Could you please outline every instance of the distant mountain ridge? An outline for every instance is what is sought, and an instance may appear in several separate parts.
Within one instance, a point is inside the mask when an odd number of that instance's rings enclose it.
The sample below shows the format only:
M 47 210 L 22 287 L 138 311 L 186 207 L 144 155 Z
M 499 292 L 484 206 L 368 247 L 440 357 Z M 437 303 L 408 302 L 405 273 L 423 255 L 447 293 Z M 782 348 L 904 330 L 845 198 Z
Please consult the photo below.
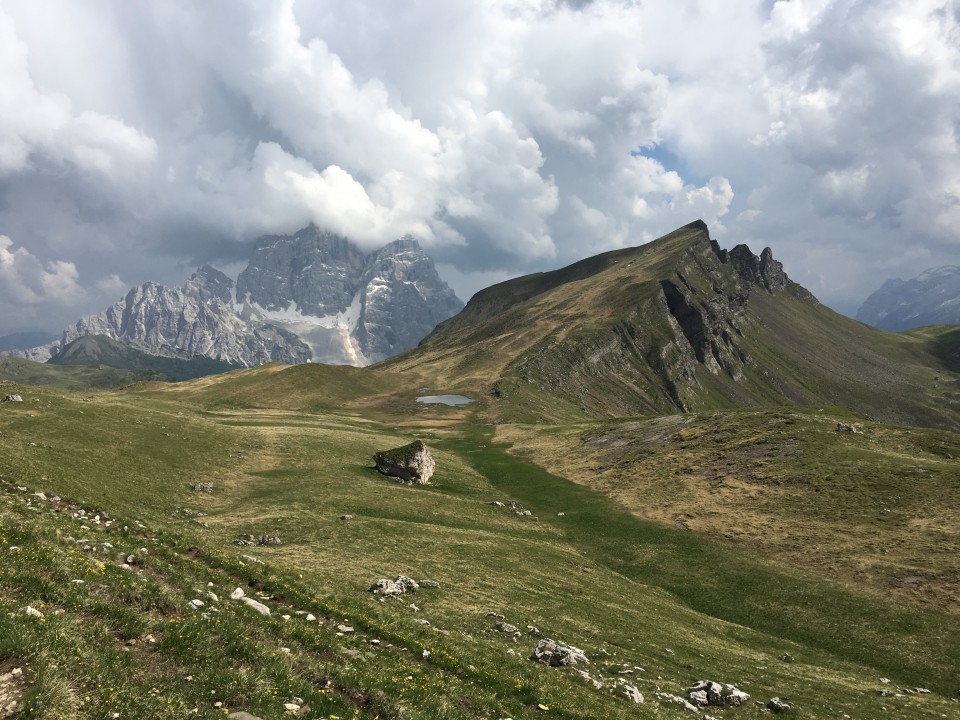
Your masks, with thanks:
M 402 238 L 366 255 L 345 238 L 310 225 L 292 236 L 264 236 L 257 241 L 248 267 L 240 275 L 237 285 L 224 273 L 208 265 L 199 268 L 182 287 L 168 287 L 150 281 L 132 289 L 113 306 L 99 314 L 86 317 L 65 329 L 59 341 L 25 350 L 11 350 L 9 354 L 43 362 L 57 357 L 77 338 L 100 335 L 151 355 L 189 360 L 202 356 L 234 366 L 251 366 L 273 361 L 293 364 L 314 361 L 337 364 L 366 365 L 412 347 L 438 323 L 462 309 L 462 303 L 437 273 L 432 261 L 412 238 Z
M 929 269 L 909 280 L 894 278 L 887 281 L 865 301 L 856 314 L 858 320 L 882 329 L 898 331 L 927 325 L 960 323 L 960 267 L 951 265 Z

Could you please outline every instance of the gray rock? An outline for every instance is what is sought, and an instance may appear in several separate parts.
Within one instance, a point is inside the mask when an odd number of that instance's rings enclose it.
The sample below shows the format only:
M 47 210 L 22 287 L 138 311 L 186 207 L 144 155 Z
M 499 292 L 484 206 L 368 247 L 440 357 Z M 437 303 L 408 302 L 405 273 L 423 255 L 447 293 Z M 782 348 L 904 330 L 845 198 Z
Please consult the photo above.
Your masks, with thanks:
M 263 535 L 258 538 L 257 544 L 261 546 L 270 545 L 281 545 L 282 543 L 281 539 L 277 536 L 267 535 Z
M 342 521 L 347 521 L 352 520 L 353 516 L 349 514 L 343 514 L 345 515 L 340 515 L 339 518 Z
M 779 713 L 791 710 L 792 706 L 787 703 L 782 701 L 779 697 L 774 697 L 769 700 L 766 706 L 768 709 L 775 713 Z
M 191 489 L 197 492 L 213 493 L 214 487 L 213 483 L 207 482 L 199 482 L 191 484 Z
M 602 682 L 592 677 L 589 673 L 584 670 L 576 668 L 572 668 L 572 672 L 576 674 L 586 681 L 591 684 L 594 689 L 599 690 L 603 688 Z
M 732 685 L 707 680 L 703 680 L 686 690 L 690 701 L 702 706 L 738 706 L 748 701 L 751 696 Z
M 519 629 L 515 626 L 502 620 L 495 622 L 494 629 L 500 632 L 506 633 L 510 634 L 519 633 Z
M 233 712 L 226 716 L 226 720 L 262 720 L 262 718 L 253 715 L 244 711 L 237 712 Z
M 856 425 L 849 425 L 838 421 L 836 428 L 837 432 L 848 432 L 856 434 L 862 434 L 863 431 L 860 426 Z
M 242 600 L 246 605 L 264 616 L 269 616 L 271 613 L 270 609 L 265 605 L 254 599 L 249 597 L 243 597 Z
M 23 401 L 22 397 L 18 394 L 7 394 L 4 399 L 5 402 L 22 403 Z
M 369 592 L 387 597 L 399 595 L 408 592 L 416 592 L 419 588 L 419 584 L 411 578 L 401 575 L 394 581 L 384 578 L 380 579 L 369 588 Z
M 619 694 L 634 703 L 640 704 L 644 702 L 644 697 L 636 686 L 628 684 L 623 684 L 619 690 Z
M 419 439 L 410 444 L 390 450 L 376 452 L 373 457 L 378 471 L 388 476 L 395 477 L 404 482 L 414 484 L 427 484 L 435 469 L 435 463 L 427 446 Z
M 589 661 L 582 650 L 573 646 L 560 643 L 548 638 L 542 638 L 528 659 L 555 667 L 575 665 L 579 663 L 589 664 Z
M 683 698 L 669 693 L 658 692 L 656 696 L 659 701 L 664 704 L 678 706 L 694 713 L 698 712 L 698 708 Z
M 424 587 L 436 589 L 440 588 L 440 583 L 434 580 L 428 579 L 424 579 L 419 582 L 420 587 Z

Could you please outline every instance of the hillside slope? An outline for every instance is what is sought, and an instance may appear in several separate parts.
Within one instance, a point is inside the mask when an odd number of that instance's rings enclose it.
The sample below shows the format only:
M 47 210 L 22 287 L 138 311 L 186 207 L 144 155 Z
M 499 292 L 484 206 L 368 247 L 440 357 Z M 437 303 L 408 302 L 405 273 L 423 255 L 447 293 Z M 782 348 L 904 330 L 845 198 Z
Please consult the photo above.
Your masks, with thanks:
M 955 376 L 937 354 L 937 337 L 903 336 L 875 330 L 834 313 L 789 279 L 767 248 L 758 258 L 744 244 L 727 251 L 711 240 L 706 226 L 699 220 L 645 246 L 609 252 L 549 273 L 541 273 L 502 283 L 477 293 L 460 314 L 443 323 L 414 350 L 380 365 L 390 371 L 419 373 L 439 387 L 489 395 L 492 420 L 565 420 L 684 412 L 744 406 L 827 404 L 844 406 L 888 423 L 960 427 L 960 397 Z

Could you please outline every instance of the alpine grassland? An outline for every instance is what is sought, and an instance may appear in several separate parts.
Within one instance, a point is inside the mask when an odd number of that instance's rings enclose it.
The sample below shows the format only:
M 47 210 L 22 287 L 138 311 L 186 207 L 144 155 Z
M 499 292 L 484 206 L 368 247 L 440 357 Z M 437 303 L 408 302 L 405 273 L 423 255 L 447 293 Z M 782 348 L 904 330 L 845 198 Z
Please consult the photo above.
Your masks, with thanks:
M 0 402 L 0 693 L 0 717 L 59 719 L 211 718 L 244 712 L 265 720 L 375 718 L 766 718 L 775 705 L 785 717 L 864 720 L 960 718 L 960 420 L 955 327 L 886 334 L 838 316 L 747 250 L 720 251 L 696 223 L 654 243 L 488 288 L 414 350 L 369 368 L 273 364 L 175 383 L 139 381 L 109 390 L 85 366 L 4 366 Z M 372 455 L 419 440 L 428 445 L 437 468 L 427 485 L 406 485 L 377 472 Z M 733 685 L 751 696 L 740 705 L 686 709 L 687 689 L 702 679 Z M 529 659 L 545 637 L 581 649 L 588 661 L 557 668 Z M 466 406 L 421 405 L 416 396 L 461 392 L 474 401 Z M 404 575 L 420 589 L 388 597 L 370 587 Z

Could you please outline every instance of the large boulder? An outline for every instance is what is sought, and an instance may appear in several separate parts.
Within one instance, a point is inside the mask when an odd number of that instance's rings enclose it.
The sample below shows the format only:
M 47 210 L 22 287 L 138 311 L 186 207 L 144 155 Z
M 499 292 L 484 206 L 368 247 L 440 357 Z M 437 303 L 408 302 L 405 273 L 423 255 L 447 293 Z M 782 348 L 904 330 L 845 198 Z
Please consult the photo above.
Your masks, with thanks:
M 751 696 L 732 685 L 706 680 L 702 680 L 687 690 L 689 700 L 699 706 L 739 706 L 750 700 Z
M 386 475 L 397 478 L 403 482 L 413 484 L 427 484 L 435 469 L 435 463 L 427 446 L 419 439 L 410 444 L 390 450 L 380 451 L 374 454 L 374 459 L 378 471 Z
M 542 638 L 528 659 L 555 667 L 575 665 L 579 663 L 589 664 L 589 661 L 582 650 L 573 646 L 565 645 L 547 638 Z

